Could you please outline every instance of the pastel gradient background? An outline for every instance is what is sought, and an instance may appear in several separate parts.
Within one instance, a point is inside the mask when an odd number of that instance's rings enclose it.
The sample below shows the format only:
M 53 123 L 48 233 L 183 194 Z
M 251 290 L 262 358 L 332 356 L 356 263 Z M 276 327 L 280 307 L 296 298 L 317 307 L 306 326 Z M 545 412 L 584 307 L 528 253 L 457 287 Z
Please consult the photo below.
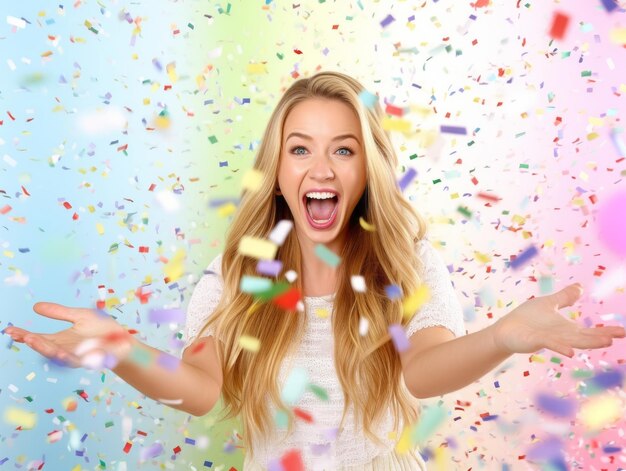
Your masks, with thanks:
M 147 322 L 150 308 L 185 308 L 197 279 L 222 246 L 230 216 L 220 217 L 213 201 L 239 197 L 242 176 L 251 165 L 268 116 L 284 90 L 296 79 L 326 69 L 350 73 L 384 103 L 402 108 L 412 132 L 391 131 L 401 163 L 398 178 L 411 166 L 418 175 L 404 192 L 431 223 L 431 239 L 447 263 L 471 334 L 489 325 L 529 297 L 551 293 L 576 280 L 586 287 L 582 299 L 561 313 L 584 326 L 625 324 L 626 202 L 623 117 L 626 88 L 625 11 L 610 2 L 406 1 L 133 1 L 78 1 L 72 2 L 3 2 L 0 29 L 0 220 L 0 329 L 11 323 L 34 331 L 51 332 L 65 327 L 32 311 L 34 302 L 48 300 L 72 306 L 96 307 L 98 302 L 151 345 L 179 356 L 184 322 L 162 325 Z M 242 469 L 240 423 L 216 423 L 216 413 L 198 419 L 147 399 L 109 371 L 63 370 L 5 335 L 0 350 L 0 469 L 116 469 Z M 578 351 L 572 360 L 549 351 L 513 356 L 479 381 L 453 393 L 423 403 L 447 408 L 447 419 L 421 446 L 434 469 L 560 469 L 544 460 L 559 453 L 569 469 L 626 469 L 624 367 L 626 340 L 617 340 L 609 349 Z M 560 419 L 537 406 L 537 394 L 546 392 L 574 400 L 576 412 Z M 549 35 L 556 12 L 570 19 L 560 39 Z M 516 270 L 509 261 L 532 245 L 538 254 Z M 607 371 L 616 373 L 617 383 L 592 387 L 589 378 Z M 440 133 L 442 125 L 465 127 L 466 134 Z M 27 412 L 37 414 L 31 429 L 20 423 Z M 65 410 L 68 397 L 79 402 L 75 411 Z M 498 202 L 481 198 L 480 192 L 498 196 Z M 550 453 L 538 449 L 552 443 Z

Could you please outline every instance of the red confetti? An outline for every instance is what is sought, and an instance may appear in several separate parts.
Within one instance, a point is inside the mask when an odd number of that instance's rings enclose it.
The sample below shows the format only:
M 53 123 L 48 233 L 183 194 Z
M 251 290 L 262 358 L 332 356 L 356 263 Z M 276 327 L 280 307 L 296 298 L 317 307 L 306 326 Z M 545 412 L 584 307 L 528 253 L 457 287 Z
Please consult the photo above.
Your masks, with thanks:
M 132 447 L 132 443 L 127 441 L 123 449 L 123 452 L 127 454 L 129 453 Z
M 292 311 L 296 310 L 296 306 L 300 298 L 300 293 L 296 288 L 292 288 L 284 293 L 280 295 L 273 298 L 272 302 L 283 309 Z
M 12 207 L 9 205 L 5 205 L 4 207 L 0 208 L 0 214 L 7 214 L 10 210 L 11 212 Z
M 66 201 L 67 202 L 63 202 L 63 206 L 67 209 L 71 209 L 72 207 L 70 203 Z
M 549 33 L 552 38 L 557 39 L 562 39 L 564 36 L 568 26 L 570 18 L 569 16 L 559 12 L 555 12 L 553 18 L 552 26 Z
M 282 457 L 280 461 L 283 467 L 284 471 L 304 471 L 305 469 L 300 450 L 293 449 L 286 452 Z
M 387 114 L 402 117 L 404 113 L 402 108 L 393 105 L 387 104 L 386 107 L 385 111 Z
M 313 423 L 313 419 L 312 415 L 308 413 L 297 407 L 294 407 L 293 410 L 295 415 L 300 418 L 306 422 L 311 423 Z
M 304 53 L 302 51 L 298 49 L 294 49 L 294 53 L 299 54 L 299 55 Z

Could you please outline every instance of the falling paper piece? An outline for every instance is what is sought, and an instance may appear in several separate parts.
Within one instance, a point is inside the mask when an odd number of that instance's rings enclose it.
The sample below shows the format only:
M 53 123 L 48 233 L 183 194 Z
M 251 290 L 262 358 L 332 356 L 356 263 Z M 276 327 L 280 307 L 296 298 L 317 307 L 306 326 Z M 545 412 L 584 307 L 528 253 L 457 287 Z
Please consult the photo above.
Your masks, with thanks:
M 239 338 L 239 345 L 244 349 L 253 352 L 258 352 L 260 348 L 260 340 L 254 337 L 246 335 L 241 335 Z
M 315 249 L 315 255 L 319 257 L 323 261 L 329 265 L 333 267 L 337 267 L 342 259 L 322 244 L 316 244 Z
M 410 348 L 410 343 L 406 335 L 404 328 L 399 324 L 392 324 L 387 328 L 393 342 L 395 348 L 398 352 L 402 352 Z
M 261 259 L 274 260 L 278 247 L 276 243 L 263 239 L 247 236 L 243 236 L 239 242 L 238 251 L 240 254 L 254 258 Z
M 290 405 L 293 405 L 297 403 L 302 395 L 305 391 L 309 381 L 309 378 L 307 370 L 301 367 L 297 367 L 292 369 L 283 386 L 281 397 L 283 401 Z
M 257 169 L 251 168 L 244 175 L 242 179 L 242 188 L 248 190 L 252 192 L 256 192 L 261 188 L 263 179 L 263 173 Z
M 426 284 L 421 284 L 416 290 L 413 294 L 406 298 L 403 302 L 403 315 L 406 317 L 410 317 L 414 315 L 421 307 L 425 303 L 429 300 L 431 296 L 429 288 Z
M 293 221 L 289 220 L 281 220 L 273 229 L 268 238 L 270 241 L 274 242 L 277 246 L 282 246 L 286 238 L 289 234 L 293 227 Z
M 354 291 L 363 293 L 366 292 L 366 286 L 365 281 L 363 276 L 359 275 L 352 275 L 351 278 L 351 285 Z

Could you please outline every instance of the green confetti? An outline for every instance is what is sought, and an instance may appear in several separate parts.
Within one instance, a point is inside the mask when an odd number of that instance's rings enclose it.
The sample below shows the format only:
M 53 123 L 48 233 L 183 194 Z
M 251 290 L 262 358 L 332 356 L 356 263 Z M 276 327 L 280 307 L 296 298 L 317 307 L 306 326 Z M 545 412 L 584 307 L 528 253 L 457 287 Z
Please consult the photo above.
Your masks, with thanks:
M 328 395 L 325 389 L 313 384 L 308 384 L 308 389 L 316 395 L 316 396 L 325 401 L 328 401 L 329 399 Z
M 420 416 L 419 420 L 412 432 L 412 436 L 413 443 L 422 443 L 434 433 L 443 423 L 447 415 L 447 411 L 442 407 L 428 407 Z
M 341 258 L 333 252 L 328 249 L 325 245 L 321 244 L 317 244 L 315 247 L 315 254 L 327 264 L 334 267 L 338 266 L 341 261 Z

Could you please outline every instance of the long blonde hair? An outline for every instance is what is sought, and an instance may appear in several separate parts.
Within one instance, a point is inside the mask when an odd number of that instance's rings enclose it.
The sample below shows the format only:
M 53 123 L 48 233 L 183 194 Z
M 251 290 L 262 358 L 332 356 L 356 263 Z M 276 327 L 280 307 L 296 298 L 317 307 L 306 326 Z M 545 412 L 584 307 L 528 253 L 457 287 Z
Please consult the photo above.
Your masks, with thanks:
M 340 254 L 341 262 L 337 269 L 338 283 L 332 314 L 335 367 L 344 395 L 343 424 L 349 404 L 353 404 L 355 420 L 361 422 L 365 433 L 372 441 L 381 442 L 373 431 L 390 404 L 397 431 L 401 420 L 408 426 L 417 419 L 419 407 L 404 385 L 400 360 L 388 334 L 388 326 L 393 323 L 407 324 L 409 319 L 403 316 L 401 300 L 390 300 L 384 289 L 389 284 L 399 285 L 405 297 L 412 294 L 420 283 L 415 245 L 426 234 L 426 222 L 404 197 L 396 183 L 398 160 L 387 132 L 382 126 L 383 111 L 377 102 L 373 107 L 364 106 L 358 94 L 365 88 L 356 80 L 342 73 L 328 71 L 295 81 L 282 95 L 267 124 L 253 167 L 264 174 L 260 189 L 254 192 L 243 190 L 239 206 L 227 233 L 222 261 L 223 291 L 220 302 L 199 334 L 209 325 L 214 325 L 223 376 L 224 419 L 241 415 L 245 448 L 252 454 L 255 440 L 271 432 L 274 420 L 270 413 L 268 399 L 289 415 L 289 432 L 293 426 L 293 414 L 281 399 L 277 378 L 282 360 L 298 345 L 304 331 L 306 316 L 287 312 L 270 302 L 260 304 L 238 288 L 243 275 L 256 275 L 256 259 L 238 253 L 239 242 L 244 235 L 266 239 L 279 220 L 294 219 L 284 198 L 275 195 L 284 122 L 291 108 L 310 97 L 341 100 L 352 108 L 360 121 L 366 164 L 367 182 L 365 190 L 349 221 L 347 243 Z M 284 267 L 302 273 L 300 246 L 294 229 L 277 251 L 276 258 L 282 261 Z M 241 347 L 239 341 L 241 334 L 260 339 L 260 350 L 254 353 Z M 356 292 L 351 288 L 350 275 L 363 275 L 367 286 L 366 292 Z M 370 321 L 366 336 L 359 334 L 360 316 Z M 375 226 L 375 231 L 364 231 L 359 224 L 359 216 Z M 302 294 L 302 280 L 299 276 L 293 284 Z

